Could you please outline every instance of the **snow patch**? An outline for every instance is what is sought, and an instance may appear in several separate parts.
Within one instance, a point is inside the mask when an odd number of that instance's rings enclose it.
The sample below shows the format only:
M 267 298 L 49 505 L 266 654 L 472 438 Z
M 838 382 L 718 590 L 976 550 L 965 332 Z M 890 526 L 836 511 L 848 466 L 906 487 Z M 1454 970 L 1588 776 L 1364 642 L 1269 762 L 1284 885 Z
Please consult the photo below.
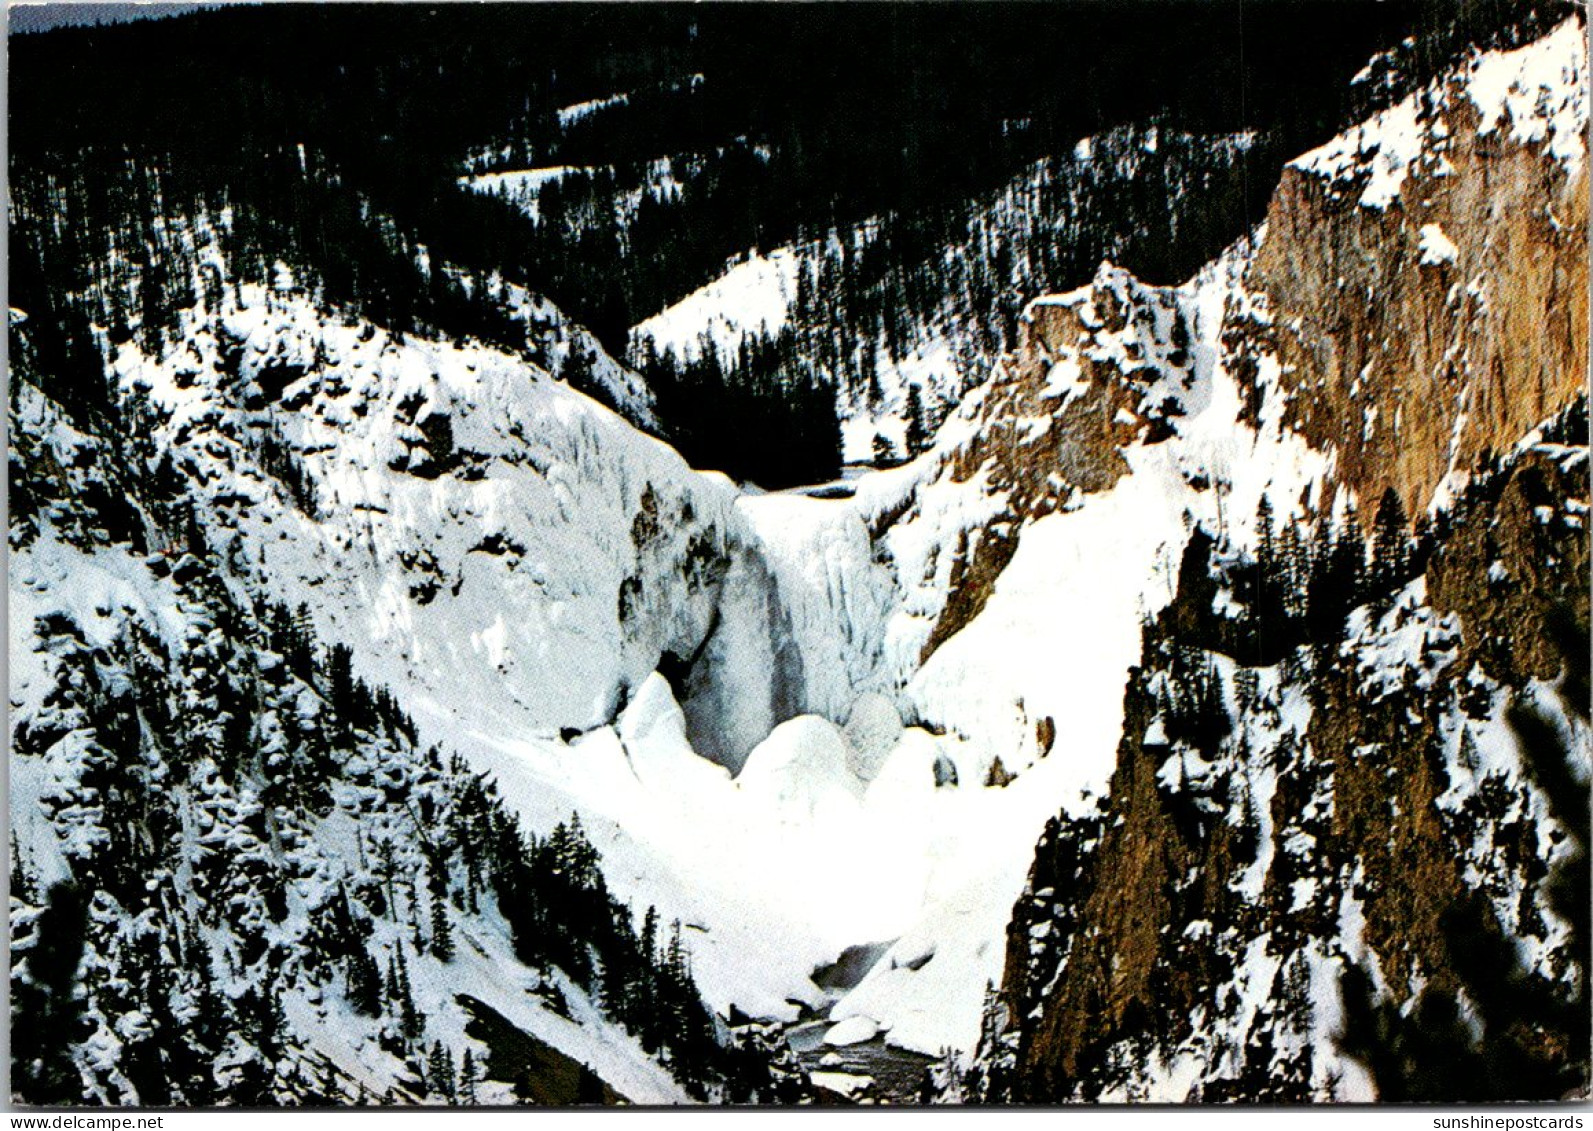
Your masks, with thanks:
M 1458 248 L 1447 236 L 1440 225 L 1436 223 L 1429 223 L 1420 228 L 1419 239 L 1420 260 L 1423 264 L 1437 266 L 1453 264 L 1458 256 Z

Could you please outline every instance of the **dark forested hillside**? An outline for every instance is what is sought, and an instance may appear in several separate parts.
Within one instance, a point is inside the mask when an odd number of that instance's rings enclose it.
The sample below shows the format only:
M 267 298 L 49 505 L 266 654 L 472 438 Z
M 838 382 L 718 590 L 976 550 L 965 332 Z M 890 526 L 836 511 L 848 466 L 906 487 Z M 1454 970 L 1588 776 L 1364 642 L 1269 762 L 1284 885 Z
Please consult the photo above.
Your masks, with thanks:
M 1246 28 L 1232 5 L 1153 5 L 1155 21 L 1116 6 L 1062 6 L 1014 11 L 951 6 L 736 10 L 666 5 L 484 5 L 438 13 L 411 6 L 291 6 L 285 11 L 227 10 L 153 24 L 60 31 L 16 40 L 12 64 L 14 161 L 80 153 L 89 167 L 122 150 L 152 156 L 169 175 L 229 185 L 261 155 L 306 146 L 434 249 L 460 261 L 559 275 L 556 248 L 505 248 L 489 208 L 474 208 L 453 182 L 467 150 L 505 146 L 509 163 L 623 166 L 667 154 L 710 153 L 742 138 L 768 149 L 762 162 L 728 149 L 702 171 L 706 194 L 686 193 L 685 238 L 663 259 L 639 253 L 616 332 L 650 314 L 739 249 L 888 209 L 909 209 L 995 186 L 1024 161 L 1068 146 L 1079 137 L 1164 107 L 1208 129 L 1236 129 L 1282 117 L 1303 134 L 1336 122 L 1348 76 L 1408 21 L 1411 11 L 1380 4 L 1351 26 L 1322 5 L 1300 4 L 1250 12 Z M 553 113 L 559 106 L 634 91 L 627 106 L 560 131 Z M 602 295 L 553 288 L 554 298 L 590 317 Z M 583 247 L 611 260 L 620 249 Z
M 403 327 L 430 327 L 519 349 L 526 338 L 482 281 L 497 276 L 548 295 L 618 353 L 630 327 L 707 281 L 731 255 L 890 215 L 904 235 L 877 250 L 910 272 L 924 263 L 923 241 L 1037 158 L 1068 152 L 1079 138 L 1150 117 L 1196 134 L 1256 131 L 1264 140 L 1183 210 L 1198 215 L 1173 233 L 1113 245 L 1100 227 L 1163 211 L 1165 200 L 1114 200 L 1113 217 L 1072 224 L 1069 247 L 1050 250 L 1042 287 L 1077 285 L 1106 249 L 1151 278 L 1176 281 L 1256 221 L 1281 159 L 1329 132 L 1353 105 L 1389 92 L 1348 81 L 1370 55 L 1420 28 L 1395 73 L 1405 82 L 1460 35 L 1499 23 L 1511 4 L 1367 4 L 1349 21 L 1337 5 L 1305 2 L 1258 6 L 1208 4 L 699 6 L 674 4 L 301 5 L 226 8 L 181 18 L 15 36 L 10 56 L 14 287 L 37 304 L 41 287 L 55 304 L 63 357 L 83 353 L 83 325 L 171 327 L 187 274 L 166 261 L 164 217 L 231 213 L 235 256 L 250 278 L 280 259 L 323 284 L 325 300 Z M 568 166 L 535 219 L 498 197 L 461 186 L 463 173 Z M 775 427 L 810 378 L 740 382 Z M 832 430 L 798 428 L 817 449 L 798 466 L 822 465 Z M 666 159 L 674 191 L 648 191 L 649 167 Z M 779 473 L 729 457 L 719 462 L 739 474 Z M 599 112 L 560 115 L 559 109 L 618 97 Z

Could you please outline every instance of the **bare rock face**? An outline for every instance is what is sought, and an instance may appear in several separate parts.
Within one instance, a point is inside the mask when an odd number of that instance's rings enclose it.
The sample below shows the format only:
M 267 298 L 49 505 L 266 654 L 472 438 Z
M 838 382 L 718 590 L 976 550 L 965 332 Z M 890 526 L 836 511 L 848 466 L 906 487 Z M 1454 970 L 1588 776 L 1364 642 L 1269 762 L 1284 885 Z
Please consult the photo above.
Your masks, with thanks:
M 1564 652 L 1577 645 L 1564 640 L 1564 623 L 1589 624 L 1589 539 L 1580 523 L 1569 529 L 1548 519 L 1567 498 L 1573 508 L 1584 503 L 1589 482 L 1583 447 L 1547 444 L 1528 452 L 1501 485 L 1487 520 L 1461 523 L 1446 541 L 1445 551 L 1431 560 L 1426 573 L 1433 607 L 1455 613 L 1481 647 L 1480 662 L 1490 677 L 1510 685 L 1533 679 L 1551 682 L 1559 675 Z M 1560 590 L 1560 601 L 1547 601 L 1543 595 Z M 1565 585 L 1565 578 L 1582 578 L 1582 584 Z
M 1425 509 L 1447 473 L 1470 471 L 1483 456 L 1504 452 L 1537 423 L 1567 404 L 1586 385 L 1588 361 L 1587 182 L 1584 144 L 1586 60 L 1574 42 L 1584 33 L 1572 20 L 1550 37 L 1518 51 L 1475 59 L 1441 86 L 1390 110 L 1287 167 L 1269 209 L 1265 234 L 1247 282 L 1269 300 L 1290 419 L 1315 446 L 1339 453 L 1338 476 L 1367 501 L 1393 485 L 1414 511 Z
M 995 581 L 1017 550 L 1019 526 L 1066 507 L 1076 494 L 1109 491 L 1130 469 L 1121 451 L 1134 442 L 1167 439 L 1194 379 L 1188 319 L 1173 290 L 1145 285 L 1123 270 L 1104 263 L 1089 286 L 1031 302 L 1020 327 L 1018 350 L 998 364 L 973 407 L 978 426 L 949 455 L 941 474 L 960 484 L 981 477 L 984 491 L 1005 501 L 997 519 L 959 543 L 947 604 L 923 648 L 923 661 L 981 612 Z

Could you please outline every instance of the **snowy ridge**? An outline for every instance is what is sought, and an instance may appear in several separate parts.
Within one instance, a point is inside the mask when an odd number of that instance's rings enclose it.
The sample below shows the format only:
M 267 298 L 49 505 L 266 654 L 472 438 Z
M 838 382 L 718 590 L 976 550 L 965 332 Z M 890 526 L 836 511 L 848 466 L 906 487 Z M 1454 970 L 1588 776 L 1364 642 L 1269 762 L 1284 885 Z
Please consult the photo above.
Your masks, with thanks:
M 1039 298 L 1029 308 L 1059 307 L 1081 310 L 1087 326 L 1101 294 L 1130 293 L 1172 304 L 1191 327 L 1193 369 L 1182 389 L 1172 439 L 1130 442 L 1122 451 L 1128 472 L 1105 492 L 1081 491 L 1063 479 L 1047 486 L 1063 505 L 1029 525 L 1005 512 L 1003 495 L 980 491 L 981 471 L 955 468 L 954 456 L 976 446 L 986 427 L 987 402 L 976 393 L 947 423 L 926 461 L 943 467 L 937 479 L 908 487 L 913 507 L 884 536 L 903 577 L 926 580 L 892 624 L 894 663 L 908 681 L 908 694 L 921 713 L 988 744 L 986 759 L 1022 748 L 1021 734 L 1043 715 L 1067 716 L 1078 711 L 1050 710 L 1056 689 L 1103 682 L 1080 702 L 1112 702 L 1131 655 L 1106 666 L 1068 640 L 1121 641 L 1132 650 L 1137 618 L 1155 612 L 1172 597 L 1172 575 L 1190 529 L 1221 527 L 1237 546 L 1253 539 L 1253 521 L 1262 493 L 1291 501 L 1310 496 L 1330 464 L 1273 420 L 1257 429 L 1242 423 L 1240 397 L 1218 338 L 1234 304 L 1249 300 L 1237 283 L 1246 259 L 1242 248 L 1182 289 L 1145 288 L 1120 271 L 1104 269 L 1096 284 L 1065 295 Z M 938 615 L 949 595 L 950 573 L 944 550 L 963 532 L 994 521 L 1017 523 L 1024 536 L 982 615 L 914 672 L 927 618 Z M 1088 337 L 1087 352 L 1125 371 L 1134 366 L 1123 346 L 1135 336 L 1127 327 L 1121 334 L 1098 329 Z M 1070 392 L 1054 385 L 1056 372 L 1077 366 L 1064 355 L 1045 370 L 1046 396 L 1066 402 Z M 1108 717 L 1095 741 L 1083 744 L 1109 760 L 1117 724 Z M 871 509 L 888 510 L 903 505 L 874 495 L 875 484 L 867 479 L 858 496 Z M 1161 404 L 1174 394 L 1154 385 L 1140 397 L 1142 406 Z M 1076 679 L 1059 674 L 1055 666 L 1083 653 Z
M 1558 817 L 1522 754 L 1522 734 L 1504 720 L 1519 693 L 1560 732 L 1580 776 L 1586 774 L 1589 738 L 1584 710 L 1537 680 L 1516 693 L 1469 658 L 1460 621 L 1433 608 L 1422 576 L 1376 607 L 1361 607 L 1347 619 L 1346 638 L 1333 661 L 1313 661 L 1300 649 L 1275 665 L 1248 667 L 1219 652 L 1197 651 L 1194 664 L 1218 692 L 1219 732 L 1188 729 L 1190 654 L 1164 639 L 1165 625 L 1149 638 L 1136 685 L 1156 711 L 1129 734 L 1155 771 L 1156 821 L 1194 855 L 1186 875 L 1172 880 L 1172 917 L 1163 926 L 1162 969 L 1216 971 L 1186 1019 L 1171 1024 L 1172 1039 L 1125 1032 L 1115 1046 L 1096 1049 L 1064 1080 L 1012 1074 L 1024 1040 L 1034 1041 L 1063 999 L 1056 985 L 1095 957 L 1075 954 L 1101 926 L 1090 905 L 1112 830 L 1145 820 L 1144 802 L 1117 796 L 1073 825 L 1048 828 L 1014 919 L 1006 977 L 1019 994 L 1005 1038 L 987 1032 L 980 1061 L 993 1097 L 1176 1103 L 1261 1095 L 1283 1102 L 1366 1101 L 1380 1097 L 1351 1040 L 1343 987 L 1353 971 L 1365 974 L 1369 991 L 1392 1008 L 1421 994 L 1423 980 L 1443 975 L 1412 956 L 1414 932 L 1392 937 L 1378 926 L 1374 951 L 1366 925 L 1385 921 L 1405 884 L 1449 883 L 1447 861 L 1426 861 L 1438 835 L 1459 848 L 1464 884 L 1485 895 L 1518 963 L 1560 993 L 1569 935 L 1527 858 L 1558 870 L 1569 858 Z M 1366 794 L 1366 783 L 1408 776 L 1411 738 L 1429 727 L 1444 789 L 1427 812 L 1400 792 Z M 1369 806 L 1392 822 L 1385 846 L 1377 834 L 1348 852 L 1342 838 L 1361 835 Z M 1577 529 L 1573 505 L 1546 521 L 1566 534 Z M 1357 722 L 1342 722 L 1340 694 L 1349 695 Z M 1388 867 L 1430 869 L 1415 881 L 1390 872 Z M 1185 903 L 1176 893 L 1206 884 L 1202 897 Z M 1397 726 L 1358 725 L 1360 718 L 1400 720 Z M 1353 748 L 1341 749 L 1331 737 L 1348 731 Z
M 559 126 L 566 129 L 577 122 L 607 109 L 628 104 L 630 96 L 626 91 L 611 95 L 581 102 L 561 108 L 555 112 Z
M 537 198 L 544 186 L 556 182 L 573 173 L 587 171 L 573 166 L 546 166 L 538 168 L 487 173 L 459 177 L 459 184 L 474 191 L 496 196 L 512 204 L 535 220 L 541 218 Z
M 1192 529 L 1214 532 L 1228 552 L 1256 552 L 1264 496 L 1276 522 L 1338 521 L 1354 498 L 1334 484 L 1334 456 L 1314 451 L 1285 422 L 1278 361 L 1268 344 L 1271 314 L 1243 280 L 1255 248 L 1267 234 L 1245 241 L 1183 288 L 1160 292 L 1104 268 L 1092 287 L 1032 302 L 1025 317 L 1033 327 L 1061 312 L 1062 338 L 1031 332 L 1030 353 L 1006 360 L 990 381 L 976 389 L 938 432 L 933 449 L 906 468 L 862 477 L 854 503 L 880 534 L 901 603 L 885 627 L 885 663 L 900 687 L 903 715 L 945 730 L 940 746 L 964 785 L 1016 775 L 966 828 L 984 828 L 958 847 L 971 875 L 962 896 L 949 873 L 926 898 L 924 915 L 903 938 L 903 952 L 935 951 L 937 959 L 921 969 L 883 960 L 832 1016 L 863 1016 L 886 1027 L 887 1039 L 910 1047 L 933 1049 L 933 1032 L 955 1047 L 971 1031 L 975 996 L 972 979 L 950 987 L 929 976 L 955 967 L 995 977 L 1001 962 L 987 944 L 1003 919 L 999 897 L 1024 883 L 1010 853 L 1018 847 L 993 848 L 1012 827 L 1032 828 L 1053 813 L 1084 815 L 1102 797 L 1115 764 L 1123 717 L 1117 709 L 1129 666 L 1139 662 L 1138 628 L 1175 595 L 1181 558 Z M 1126 402 L 1102 393 L 1104 386 L 1126 389 L 1132 399 L 1117 409 L 1121 476 L 1104 488 L 1073 480 L 1065 461 L 1039 486 L 1012 478 L 992 431 L 1008 427 L 1020 452 L 1033 447 L 1038 461 L 1047 427 L 1045 416 L 1012 418 L 1029 402 L 1008 390 L 1014 383 L 1064 416 L 1070 406 L 1106 402 L 1100 412 Z M 1550 119 L 1576 112 L 1583 71 L 1577 27 L 1563 27 L 1541 44 L 1474 64 L 1475 72 L 1531 75 L 1562 55 L 1534 105 Z M 981 541 L 1017 541 L 977 615 L 924 657 Z M 1430 640 L 1379 664 L 1402 684 L 1424 687 L 1419 657 L 1434 649 Z M 1180 314 L 1189 362 L 1173 363 L 1169 306 Z M 1330 1048 L 1331 1019 L 1313 1032 L 1316 1063 L 1340 1061 Z M 1514 116 L 1521 139 L 1539 144 L 1560 135 Z M 1441 230 L 1423 237 L 1428 256 L 1442 257 L 1448 249 Z M 1154 435 L 1141 423 L 1161 414 L 1172 435 Z M 1310 967 L 1313 986 L 1327 977 L 1321 962 Z
M 532 353 L 538 365 L 614 409 L 629 422 L 646 432 L 657 434 L 661 427 L 654 410 L 654 395 L 640 376 L 613 358 L 591 332 L 568 319 L 550 300 L 516 285 L 502 284 L 504 308 L 525 325 Z
M 734 543 L 740 529 L 728 490 L 695 479 L 672 453 L 534 368 L 501 355 L 329 324 L 301 301 L 246 291 L 244 304 L 189 334 L 185 351 L 159 366 L 128 350 L 117 364 L 126 388 L 145 391 L 158 442 L 171 445 L 182 469 L 207 488 L 198 499 L 246 553 L 262 580 L 341 624 L 337 635 L 376 645 L 372 653 L 403 665 L 405 676 L 445 701 L 471 682 L 494 703 L 527 705 L 550 727 L 590 725 L 657 663 L 655 649 L 694 647 L 708 615 L 703 601 L 639 602 L 654 611 L 635 637 L 643 652 L 631 659 L 614 615 L 615 596 L 638 551 L 626 536 L 648 485 L 685 505 L 687 492 L 702 520 L 671 529 L 662 555 L 683 563 L 687 539 L 697 533 L 718 549 Z M 261 436 L 275 436 L 295 453 L 316 491 L 310 514 L 281 497 L 251 449 Z M 574 491 L 587 482 L 599 487 L 575 505 Z M 518 606 L 526 619 L 512 625 L 501 613 Z M 261 385 L 281 386 L 274 403 Z
M 722 870 L 725 821 L 738 796 L 723 772 L 686 748 L 681 772 L 663 780 L 638 769 L 651 757 L 645 738 L 629 750 L 609 724 L 641 693 L 662 655 L 697 656 L 716 621 L 725 581 L 766 570 L 728 480 L 692 473 L 673 452 L 534 367 L 503 355 L 325 321 L 302 296 L 243 288 L 243 301 L 193 325 L 181 350 L 157 362 L 126 349 L 116 371 L 156 446 L 194 488 L 191 501 L 241 582 L 293 607 L 305 603 L 321 638 L 351 644 L 361 676 L 400 695 L 420 726 L 491 772 L 529 828 L 544 832 L 579 808 L 625 896 L 720 932 L 695 948 L 698 979 L 716 1004 L 781 1015 L 809 971 L 847 943 L 850 929 L 815 928 L 802 916 L 837 901 L 756 810 L 731 821 L 748 832 L 744 870 Z M 720 631 L 716 646 L 769 647 L 767 593 L 742 593 L 744 638 Z M 261 467 L 264 438 L 288 452 L 309 497 L 298 507 L 281 480 Z M 742 703 L 768 694 L 774 673 L 766 663 L 731 670 L 731 697 Z M 842 914 L 877 915 L 882 892 L 872 890 L 840 905 Z M 793 886 L 773 885 L 754 912 L 745 894 L 785 872 Z M 660 783 L 681 796 L 660 807 Z M 827 833 L 811 831 L 817 853 Z
M 351 644 L 362 676 L 399 692 L 420 724 L 490 772 L 531 829 L 544 829 L 580 811 L 621 895 L 705 928 L 693 936 L 694 971 L 716 1006 L 789 1017 L 788 997 L 822 1001 L 805 976 L 856 941 L 901 938 L 900 948 L 833 1015 L 870 1017 L 897 1044 L 930 1052 L 974 1043 L 983 983 L 1000 975 L 1000 929 L 1022 882 L 1026 848 L 1044 817 L 1100 791 L 1118 723 L 1112 713 L 1142 612 L 1166 579 L 1126 584 L 1122 560 L 1066 550 L 1087 533 L 1131 532 L 1123 554 L 1176 561 L 1189 506 L 1206 515 L 1217 503 L 1182 483 L 1185 470 L 1241 453 L 1218 427 L 1238 410 L 1233 393 L 1189 398 L 1206 407 L 1175 443 L 1128 446 L 1133 473 L 1114 491 L 1032 525 L 985 612 L 917 671 L 925 620 L 938 614 L 951 584 L 947 548 L 1003 505 L 948 473 L 947 459 L 977 428 L 973 403 L 943 430 L 935 455 L 861 480 L 856 500 L 737 496 L 725 480 L 693 474 L 670 452 L 532 366 L 491 353 L 326 322 L 284 282 L 282 294 L 244 287 L 242 303 L 195 322 L 182 350 L 157 363 L 126 349 L 116 365 L 122 387 L 145 405 L 150 436 L 197 488 L 193 500 L 237 574 L 290 606 L 306 603 L 322 637 Z M 746 788 L 693 751 L 675 697 L 725 724 L 766 695 L 770 712 L 738 723 L 751 746 L 789 716 L 749 757 Z M 823 751 L 840 786 L 827 799 L 752 786 L 779 765 L 808 764 Z M 1055 674 L 1064 626 L 1089 612 L 1089 631 L 1122 655 L 1081 657 L 1077 688 Z M 1176 297 L 1209 343 L 1227 274 L 1218 272 Z M 259 456 L 267 435 L 296 461 L 311 497 L 297 505 Z M 666 654 L 708 662 L 676 692 L 651 673 Z M 1252 514 L 1262 474 L 1238 469 L 1224 505 Z M 768 674 L 784 633 L 797 660 L 772 667 L 801 677 L 780 697 Z M 998 756 L 1019 779 L 1004 789 L 982 787 Z M 1039 759 L 1035 728 L 1051 718 L 1057 755 Z M 900 491 L 913 492 L 912 514 L 878 527 Z M 1223 388 L 1219 364 L 1197 361 L 1197 387 Z M 934 560 L 937 582 L 908 586 Z M 888 719 L 947 727 L 944 737 Z
M 1501 130 L 1517 143 L 1540 145 L 1568 168 L 1585 162 L 1588 115 L 1586 31 L 1574 17 L 1542 39 L 1513 51 L 1476 54 L 1455 77 L 1409 97 L 1290 164 L 1357 193 L 1360 206 L 1382 210 L 1397 200 L 1410 170 L 1417 164 L 1442 172 L 1444 139 L 1449 135 L 1444 113 L 1465 103 L 1479 116 L 1478 132 L 1484 136 Z
M 1098 204 L 1091 195 L 1098 183 L 1125 182 L 1153 173 L 1167 176 L 1174 195 L 1184 193 L 1181 177 L 1200 178 L 1189 166 L 1191 152 L 1218 164 L 1235 162 L 1258 141 L 1253 133 L 1199 137 L 1155 127 L 1122 127 L 1080 141 L 1069 158 L 1041 160 L 997 190 L 974 202 L 931 269 L 949 283 L 934 309 L 913 316 L 892 335 L 878 330 L 846 347 L 871 380 L 859 388 L 836 378 L 845 463 L 874 463 L 876 438 L 883 438 L 897 455 L 909 455 L 910 390 L 914 390 L 929 423 L 942 420 L 985 376 L 1003 348 L 997 310 L 969 309 L 969 303 L 992 303 L 1015 315 L 1042 285 L 1021 261 L 1022 249 L 1069 241 L 1076 214 Z M 733 260 L 718 278 L 632 329 L 630 356 L 634 359 L 646 348 L 684 358 L 698 357 L 708 341 L 726 358 L 734 357 L 743 336 L 775 335 L 792 325 L 802 287 L 817 288 L 822 269 L 846 250 L 856 258 L 880 237 L 881 221 L 872 218 L 826 238 Z M 836 296 L 816 294 L 808 300 L 824 330 Z M 983 278 L 981 269 L 992 262 L 1005 263 L 1013 275 Z M 1158 148 L 1177 149 L 1165 169 L 1156 164 Z M 898 294 L 886 302 L 889 318 L 902 318 Z
M 519 170 L 509 170 L 460 176 L 457 183 L 466 189 L 495 196 L 523 212 L 533 220 L 540 222 L 543 218 L 539 198 L 544 189 L 568 178 L 612 177 L 616 171 L 610 166 L 578 166 L 558 165 Z M 662 157 L 648 162 L 643 182 L 640 186 L 619 194 L 612 200 L 613 218 L 622 227 L 634 219 L 643 195 L 651 195 L 655 200 L 668 201 L 686 190 L 675 178 L 674 158 Z M 585 213 L 588 223 L 596 219 Z

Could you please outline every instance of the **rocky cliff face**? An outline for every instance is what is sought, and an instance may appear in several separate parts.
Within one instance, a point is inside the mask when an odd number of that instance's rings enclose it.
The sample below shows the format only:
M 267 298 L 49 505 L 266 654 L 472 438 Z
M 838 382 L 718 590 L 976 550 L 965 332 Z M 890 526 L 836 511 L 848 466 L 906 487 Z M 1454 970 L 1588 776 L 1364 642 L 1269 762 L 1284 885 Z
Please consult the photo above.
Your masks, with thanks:
M 921 661 L 976 617 L 983 608 L 993 583 L 1015 553 L 1019 522 L 1032 522 L 1076 502 L 1080 494 L 1106 492 L 1131 470 L 1121 450 L 1137 441 L 1156 443 L 1173 434 L 1169 421 L 1185 412 L 1182 400 L 1194 385 L 1188 316 L 1174 290 L 1147 286 L 1121 270 L 1104 265 L 1091 286 L 1031 303 L 1020 324 L 1020 348 L 997 366 L 968 417 L 978 424 L 944 454 L 941 477 L 953 483 L 974 483 L 1002 504 L 996 520 L 958 541 L 946 604 L 923 646 Z
M 1588 350 L 1587 265 L 1588 186 L 1581 133 L 1586 119 L 1586 68 L 1579 27 L 1571 21 L 1545 40 L 1513 52 L 1474 57 L 1441 83 L 1289 165 L 1276 192 L 1248 284 L 1267 298 L 1290 420 L 1318 447 L 1338 453 L 1338 477 L 1368 501 L 1392 485 L 1414 509 L 1425 509 L 1449 474 L 1470 472 L 1482 457 L 1503 452 L 1585 386 Z
M 1586 1085 L 1585 894 L 1556 894 L 1585 873 L 1586 811 L 1563 768 L 1587 763 L 1587 311 L 1584 28 L 1573 20 L 1526 49 L 1474 57 L 1445 80 L 1290 166 L 1217 324 L 1198 326 L 1193 351 L 1214 353 L 1216 386 L 1230 381 L 1242 421 L 1301 437 L 1329 460 L 1297 500 L 1281 475 L 1253 523 L 1237 506 L 1186 542 L 1173 600 L 1147 622 L 1139 662 L 1129 674 L 1115 772 L 1096 812 L 1065 812 L 1047 827 L 1008 932 L 1006 972 L 963 1096 L 1007 1100 L 1466 1099 L 1556 1096 Z M 1018 372 L 1029 371 L 1076 328 L 1063 319 L 1035 318 Z M 1372 508 L 1388 487 L 1434 521 L 1416 537 L 1392 504 Z M 1218 488 L 1264 458 L 1259 451 L 1207 467 Z M 1359 498 L 1371 548 L 1342 502 Z M 1099 429 L 1084 427 L 1075 444 L 1103 448 Z

